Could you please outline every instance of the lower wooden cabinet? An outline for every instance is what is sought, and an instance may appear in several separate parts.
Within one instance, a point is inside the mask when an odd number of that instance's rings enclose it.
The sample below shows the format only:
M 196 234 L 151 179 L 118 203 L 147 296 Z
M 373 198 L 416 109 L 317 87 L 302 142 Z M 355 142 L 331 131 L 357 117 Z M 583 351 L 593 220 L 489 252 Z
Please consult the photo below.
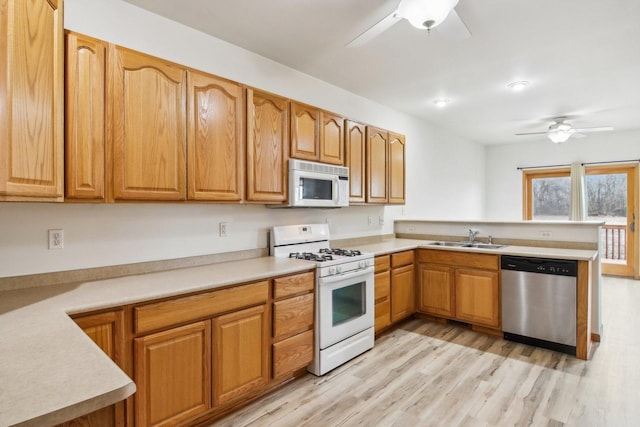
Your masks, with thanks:
M 449 251 L 419 250 L 418 283 L 418 311 L 424 313 L 458 320 L 476 325 L 499 329 L 501 325 L 500 318 L 500 289 L 498 256 L 487 254 L 474 254 Z
M 232 401 L 248 394 L 266 385 L 269 379 L 268 354 L 264 351 L 267 347 L 268 333 L 268 326 L 266 304 L 261 305 L 218 317 L 213 320 L 213 397 L 214 405 L 219 405 Z
M 73 319 L 83 331 L 115 362 L 122 367 L 124 342 L 124 323 L 123 310 L 117 310 L 103 313 L 84 315 Z M 86 415 L 59 425 L 59 427 L 81 427 L 85 426 L 98 427 L 120 427 L 125 425 L 124 410 L 124 401 L 98 410 Z
M 414 251 L 410 250 L 386 255 L 382 255 L 375 258 L 375 331 L 379 332 L 394 323 L 412 315 L 415 311 L 415 258 Z
M 135 395 L 136 417 L 136 426 L 165 426 L 174 425 L 192 418 L 205 412 L 211 407 L 211 373 L 210 369 L 211 349 L 211 322 L 207 320 L 134 339 L 135 381 L 138 390 Z

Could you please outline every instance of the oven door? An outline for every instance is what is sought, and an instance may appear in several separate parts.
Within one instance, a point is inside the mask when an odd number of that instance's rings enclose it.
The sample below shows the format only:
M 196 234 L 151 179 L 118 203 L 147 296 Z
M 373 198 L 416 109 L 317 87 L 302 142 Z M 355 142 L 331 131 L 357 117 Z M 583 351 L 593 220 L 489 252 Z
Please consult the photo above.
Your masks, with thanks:
M 373 266 L 364 269 L 339 275 L 319 278 L 318 285 L 318 308 L 317 319 L 319 326 L 318 330 L 320 349 L 324 349 L 336 343 L 374 326 L 374 279 Z

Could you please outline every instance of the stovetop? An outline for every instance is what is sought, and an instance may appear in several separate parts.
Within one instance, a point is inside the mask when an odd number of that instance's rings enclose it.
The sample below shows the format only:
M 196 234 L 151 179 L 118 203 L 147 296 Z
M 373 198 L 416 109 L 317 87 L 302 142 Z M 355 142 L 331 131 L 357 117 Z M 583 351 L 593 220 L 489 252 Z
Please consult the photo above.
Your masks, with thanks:
M 364 254 L 358 250 L 351 250 L 336 248 L 322 248 L 315 252 L 290 252 L 288 256 L 290 258 L 301 259 L 311 261 L 319 262 L 321 263 L 329 261 L 338 261 L 343 258 L 345 261 L 352 260 L 348 258 L 360 257 Z

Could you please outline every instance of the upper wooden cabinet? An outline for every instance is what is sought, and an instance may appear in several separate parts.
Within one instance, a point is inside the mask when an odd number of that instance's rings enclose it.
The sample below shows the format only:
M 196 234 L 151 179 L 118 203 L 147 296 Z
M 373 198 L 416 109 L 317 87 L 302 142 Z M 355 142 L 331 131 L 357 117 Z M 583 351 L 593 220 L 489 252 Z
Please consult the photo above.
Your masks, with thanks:
M 108 91 L 110 99 L 109 106 L 111 136 L 110 140 L 111 146 L 107 154 L 111 156 L 112 176 L 112 200 L 184 200 L 186 196 L 186 70 L 178 65 L 122 47 L 110 45 L 110 73 Z
M 319 135 L 320 111 L 316 108 L 307 105 L 291 102 L 291 157 L 294 158 L 315 161 L 319 160 Z
M 54 1 L 40 0 L 23 1 L 19 0 L 0 0 L 0 101 L 0 200 L 63 201 L 64 148 L 63 83 L 64 61 L 63 14 L 63 0 Z
M 350 192 L 349 203 L 363 203 L 367 200 L 365 194 L 366 188 L 366 176 L 365 172 L 366 158 L 365 125 L 347 120 L 345 128 L 345 139 L 346 165 L 349 169 Z
M 344 165 L 344 118 L 335 114 L 317 109 L 317 108 L 291 101 L 291 145 L 290 156 L 294 158 L 338 165 Z
M 366 164 L 367 186 L 366 203 L 395 204 L 405 204 L 405 136 L 370 126 L 366 126 Z
M 389 132 L 389 193 L 388 204 L 405 204 L 405 167 L 406 163 L 405 150 L 405 136 Z
M 207 200 L 239 202 L 243 199 L 244 155 L 243 145 L 244 121 L 244 109 L 243 90 L 240 85 L 205 73 L 189 70 L 188 75 L 188 143 L 187 147 L 188 157 L 188 199 L 193 200 Z
M 287 199 L 288 154 L 289 130 L 289 103 L 287 99 L 253 89 L 247 89 L 247 171 L 247 201 L 266 203 L 284 203 Z
M 388 171 L 389 139 L 388 132 L 371 126 L 367 126 L 366 131 L 366 164 L 367 186 L 367 195 L 366 199 L 367 203 L 381 203 L 383 204 L 388 202 Z
M 344 144 L 344 135 L 345 118 L 325 111 L 321 111 L 320 116 L 320 134 L 319 157 L 319 162 L 340 165 L 345 165 Z
M 106 43 L 80 34 L 66 33 L 65 112 L 66 116 L 65 125 L 65 198 L 70 199 L 80 199 L 101 201 L 105 199 L 104 180 L 105 130 L 105 56 L 107 47 Z

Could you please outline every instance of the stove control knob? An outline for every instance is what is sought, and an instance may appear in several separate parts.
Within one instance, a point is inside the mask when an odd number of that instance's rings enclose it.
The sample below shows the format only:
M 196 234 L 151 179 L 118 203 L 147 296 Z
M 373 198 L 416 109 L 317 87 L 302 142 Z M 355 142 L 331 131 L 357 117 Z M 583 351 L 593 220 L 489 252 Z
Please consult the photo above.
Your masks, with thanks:
M 329 275 L 335 275 L 336 273 L 336 268 L 334 267 L 330 267 L 329 270 Z
M 358 263 L 358 267 L 359 269 L 363 269 L 366 268 L 365 263 L 363 261 L 359 261 Z
M 338 274 L 342 273 L 342 268 L 341 266 L 338 266 L 337 265 L 336 270 Z

